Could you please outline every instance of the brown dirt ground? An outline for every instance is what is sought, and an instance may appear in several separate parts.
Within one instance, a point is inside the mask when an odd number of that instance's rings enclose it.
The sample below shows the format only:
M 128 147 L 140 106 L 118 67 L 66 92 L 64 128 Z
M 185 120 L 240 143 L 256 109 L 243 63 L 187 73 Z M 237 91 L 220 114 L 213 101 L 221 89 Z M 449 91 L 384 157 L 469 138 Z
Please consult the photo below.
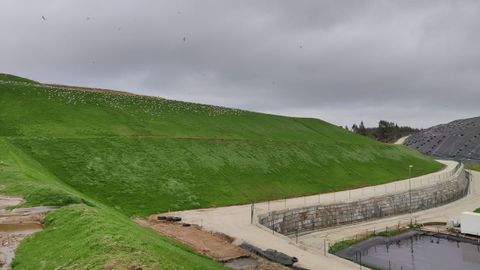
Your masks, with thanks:
M 290 269 L 255 255 L 233 244 L 234 239 L 227 235 L 220 233 L 206 231 L 197 225 L 184 226 L 184 224 L 180 222 L 159 221 L 157 218 L 158 215 L 153 215 L 148 218 L 136 218 L 134 221 L 143 226 L 149 227 L 163 235 L 174 239 L 186 245 L 201 254 L 220 262 L 224 262 L 227 267 L 244 270 L 267 270 Z
M 42 229 L 43 209 L 39 208 L 27 208 L 14 210 L 12 211 L 5 209 L 6 208 L 23 203 L 23 198 L 7 197 L 0 197 L 0 270 L 5 270 L 10 269 L 10 265 L 15 255 L 15 250 L 21 241 L 26 237 Z
M 145 219 L 138 218 L 134 221 L 144 226 L 150 227 L 161 234 L 167 236 L 183 243 L 200 253 L 218 261 L 227 261 L 236 258 L 248 256 L 248 252 L 233 244 L 232 245 L 233 239 L 223 234 L 204 231 L 197 225 L 193 225 L 186 227 L 179 223 L 157 221 L 155 216 Z

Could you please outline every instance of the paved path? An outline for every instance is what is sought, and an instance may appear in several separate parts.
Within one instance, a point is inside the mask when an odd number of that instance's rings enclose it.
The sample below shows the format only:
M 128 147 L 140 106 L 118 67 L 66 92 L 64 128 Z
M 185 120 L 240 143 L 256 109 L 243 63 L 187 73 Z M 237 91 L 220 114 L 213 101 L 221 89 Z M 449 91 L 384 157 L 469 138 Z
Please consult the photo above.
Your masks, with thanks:
M 403 145 L 405 141 L 410 135 L 406 136 L 405 136 L 398 139 L 394 144 L 401 145 Z
M 295 244 L 295 239 L 291 239 L 278 233 L 274 234 L 266 228 L 257 224 L 251 224 L 251 205 L 241 205 L 237 206 L 184 211 L 175 213 L 175 215 L 181 216 L 184 221 L 202 226 L 208 230 L 221 232 L 236 238 L 238 243 L 245 241 L 262 248 L 272 248 L 298 258 L 301 266 L 310 269 L 346 269 L 358 269 L 358 265 L 346 260 L 325 253 L 323 246 L 327 241 L 331 242 L 354 235 L 358 232 L 362 232 L 377 227 L 393 226 L 400 220 L 411 220 L 409 215 L 393 217 L 355 225 L 336 228 L 314 233 L 300 237 L 299 242 Z M 269 210 L 299 207 L 323 203 L 337 202 L 341 200 L 351 200 L 398 191 L 408 186 L 408 179 L 394 183 L 341 192 L 303 197 L 271 202 L 266 202 L 255 205 L 255 213 L 261 213 Z M 480 206 L 479 186 L 480 174 L 475 174 L 474 192 L 467 197 L 451 204 L 441 207 L 414 214 L 419 222 L 432 220 L 445 221 L 452 215 L 457 215 L 460 211 L 471 210 Z M 441 161 L 448 166 L 440 172 L 421 177 L 413 178 L 412 182 L 415 187 L 433 184 L 437 181 L 446 180 L 447 176 L 452 174 L 456 163 L 449 161 Z

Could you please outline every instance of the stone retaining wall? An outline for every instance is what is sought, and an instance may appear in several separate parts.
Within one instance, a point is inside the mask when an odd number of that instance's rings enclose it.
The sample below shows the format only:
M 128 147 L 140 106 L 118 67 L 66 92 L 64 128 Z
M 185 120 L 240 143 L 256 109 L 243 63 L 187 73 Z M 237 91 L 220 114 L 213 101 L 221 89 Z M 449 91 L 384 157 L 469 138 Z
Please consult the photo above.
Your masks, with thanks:
M 468 193 L 469 180 L 462 165 L 450 180 L 445 181 L 430 186 L 403 192 L 346 203 L 341 203 L 325 205 L 319 205 L 293 209 L 289 209 L 277 211 L 273 211 L 258 217 L 260 224 L 276 232 L 286 235 L 291 235 L 297 233 L 303 233 L 336 226 L 367 221 L 373 219 L 419 211 L 435 207 L 455 201 L 463 197 Z

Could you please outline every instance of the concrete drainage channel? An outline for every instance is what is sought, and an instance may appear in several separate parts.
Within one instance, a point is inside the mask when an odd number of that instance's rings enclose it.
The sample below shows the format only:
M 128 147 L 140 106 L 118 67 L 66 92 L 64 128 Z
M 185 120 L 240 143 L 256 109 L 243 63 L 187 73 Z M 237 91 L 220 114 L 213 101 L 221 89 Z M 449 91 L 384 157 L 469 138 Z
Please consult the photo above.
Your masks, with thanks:
M 288 236 L 311 233 L 315 231 L 338 226 L 368 221 L 381 218 L 419 211 L 436 207 L 455 201 L 467 195 L 469 188 L 469 174 L 464 169 L 464 165 L 459 165 L 449 179 L 419 188 L 409 190 L 396 193 L 349 202 L 345 202 L 333 204 L 320 205 L 273 211 L 258 216 L 259 223 L 275 233 L 279 233 Z

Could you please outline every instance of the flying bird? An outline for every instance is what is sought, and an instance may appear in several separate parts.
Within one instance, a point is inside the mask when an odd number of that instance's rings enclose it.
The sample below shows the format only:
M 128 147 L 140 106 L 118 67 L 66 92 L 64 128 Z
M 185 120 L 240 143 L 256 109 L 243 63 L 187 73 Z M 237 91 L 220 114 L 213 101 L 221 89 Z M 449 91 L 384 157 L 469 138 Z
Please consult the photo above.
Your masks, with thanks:
M 183 40 L 183 42 L 186 42 L 186 37 L 184 37 Z
M 46 20 L 45 16 L 42 16 L 42 20 Z

